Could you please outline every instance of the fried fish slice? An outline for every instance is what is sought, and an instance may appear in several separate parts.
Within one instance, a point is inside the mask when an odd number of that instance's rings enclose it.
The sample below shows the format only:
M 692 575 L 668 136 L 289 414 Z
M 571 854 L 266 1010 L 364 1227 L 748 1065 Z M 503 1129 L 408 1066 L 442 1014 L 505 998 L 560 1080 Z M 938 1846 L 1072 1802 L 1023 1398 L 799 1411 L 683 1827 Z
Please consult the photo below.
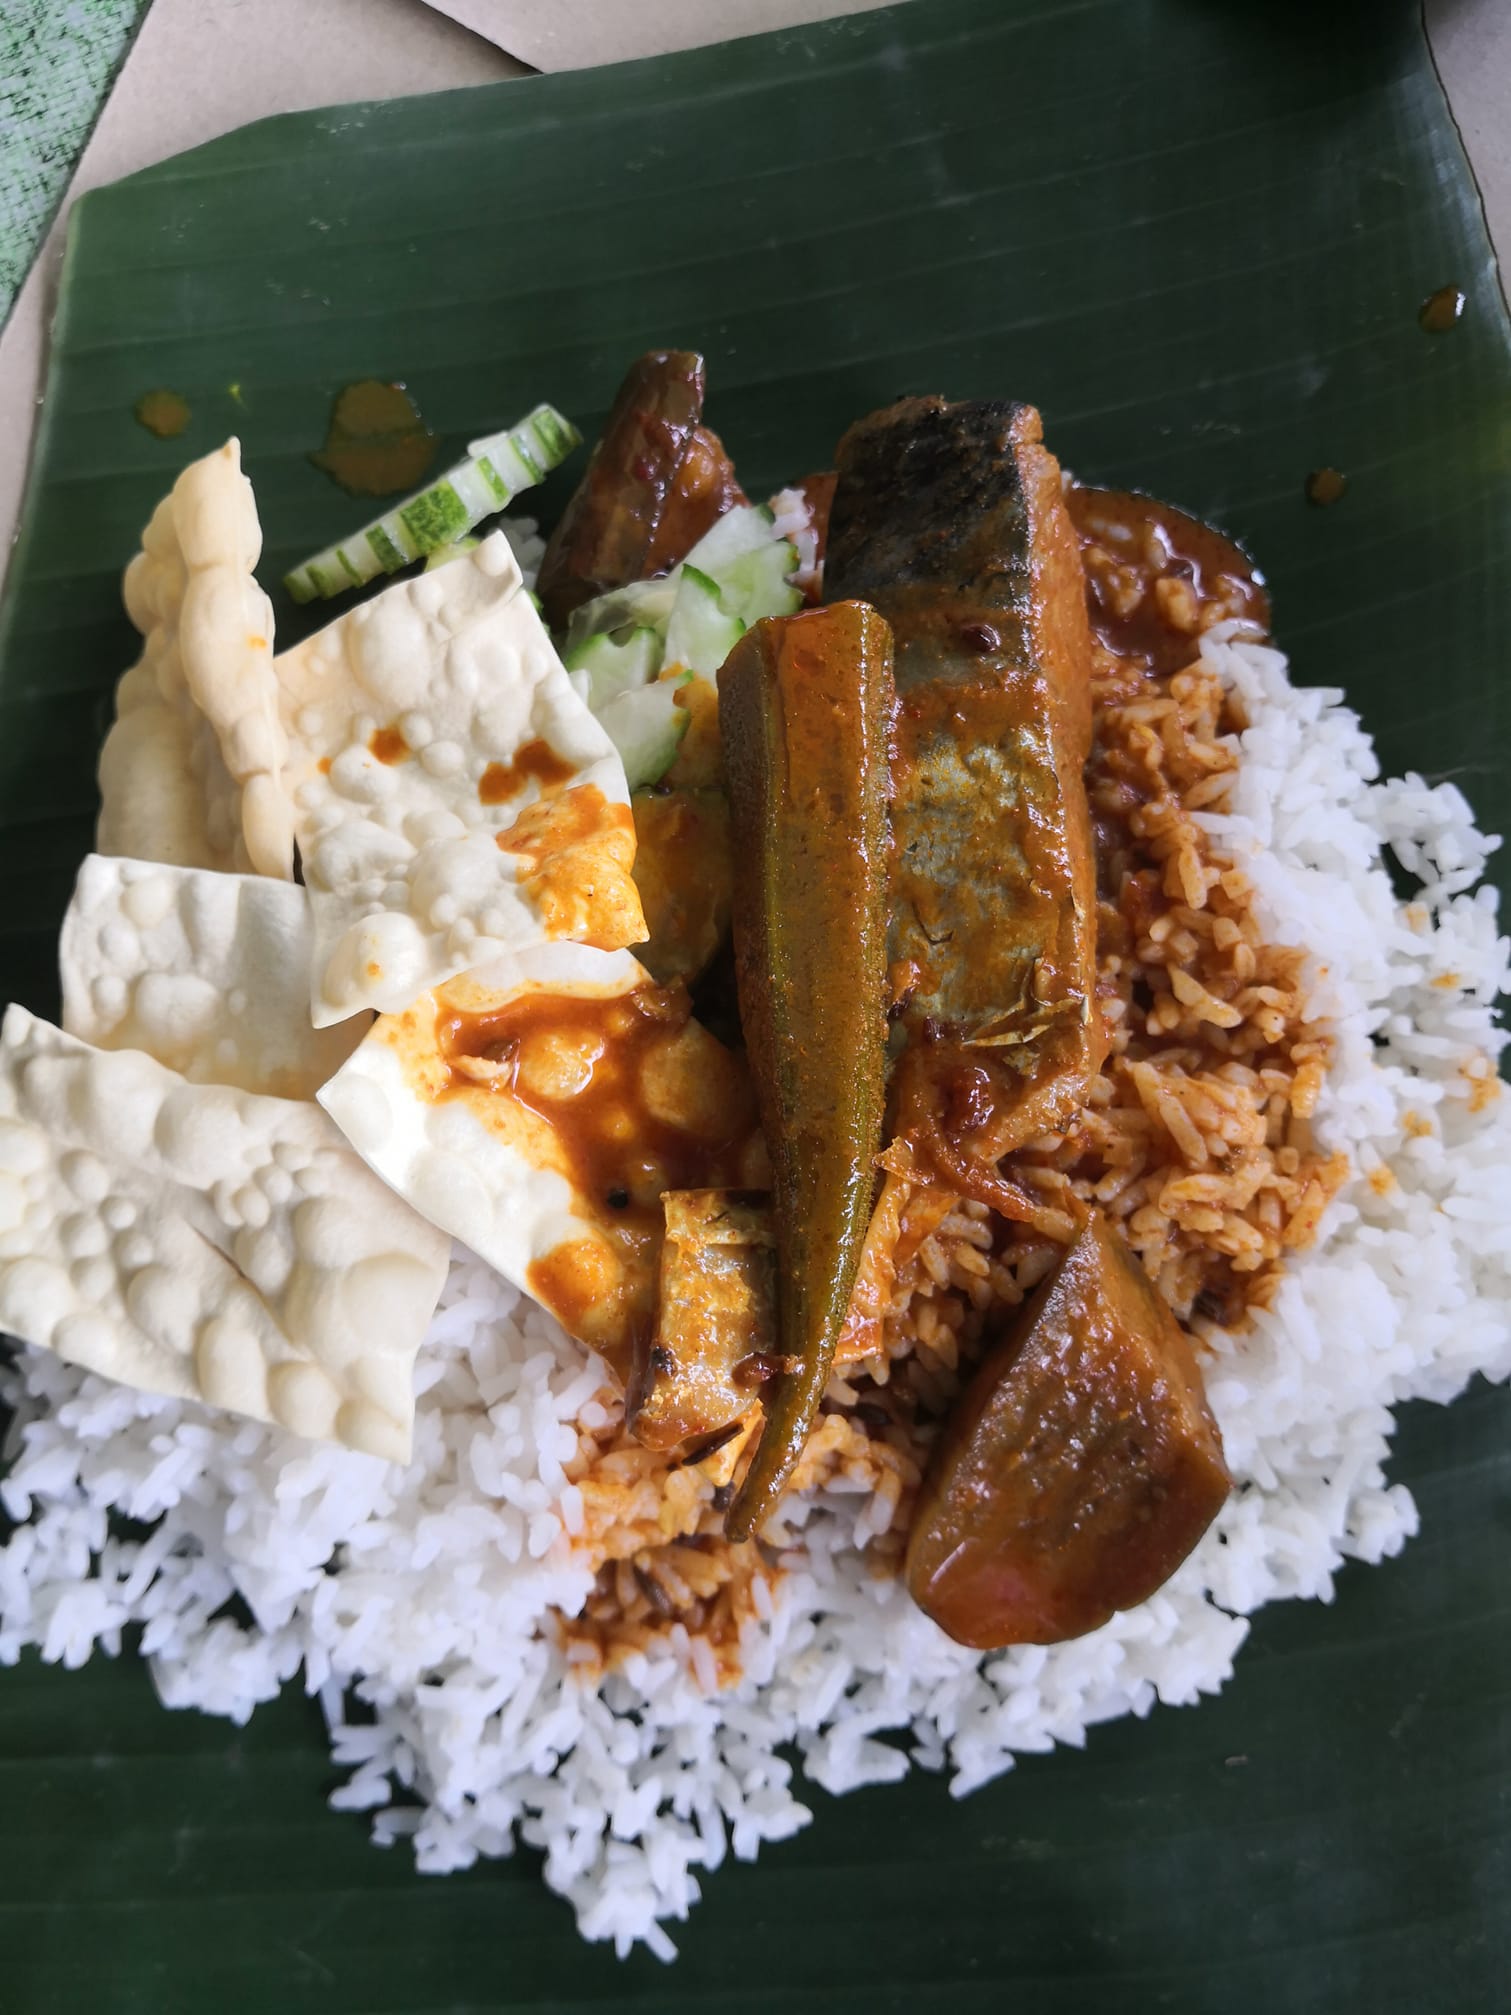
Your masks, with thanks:
M 889 957 L 908 1043 L 896 1076 L 898 1128 L 948 1182 L 1018 1216 L 1025 1200 L 994 1171 L 1000 1157 L 1067 1119 L 1082 1100 L 1106 1047 L 1095 1003 L 1095 882 L 1090 820 L 1082 773 L 1091 740 L 1090 645 L 1081 562 L 1055 459 L 1042 445 L 1039 414 L 1029 405 L 908 398 L 855 424 L 841 442 L 825 572 L 828 596 L 869 600 L 891 624 L 896 642 L 897 723 L 894 744 Z
M 656 1332 L 647 1349 L 638 1352 L 626 1402 L 630 1430 L 644 1446 L 664 1450 L 729 1431 L 757 1407 L 759 1386 L 776 1367 L 770 1353 L 774 1332 L 774 1232 L 768 1197 L 762 1193 L 709 1189 L 666 1192 L 661 1199 L 665 1223 Z

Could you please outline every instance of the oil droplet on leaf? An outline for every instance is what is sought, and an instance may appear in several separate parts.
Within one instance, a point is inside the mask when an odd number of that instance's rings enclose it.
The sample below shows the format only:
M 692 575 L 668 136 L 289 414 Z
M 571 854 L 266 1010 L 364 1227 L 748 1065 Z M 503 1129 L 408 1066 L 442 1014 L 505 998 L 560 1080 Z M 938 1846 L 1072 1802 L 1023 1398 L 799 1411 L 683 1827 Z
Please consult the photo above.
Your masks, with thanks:
M 336 399 L 324 448 L 309 459 L 351 494 L 382 496 L 417 488 L 434 458 L 437 443 L 402 384 L 366 379 L 347 386 Z
M 1446 333 L 1455 327 L 1462 317 L 1466 303 L 1465 293 L 1456 286 L 1446 286 L 1429 295 L 1422 304 L 1418 316 L 1419 324 L 1426 332 L 1435 334 Z
M 158 438 L 172 438 L 182 434 L 188 426 L 191 415 L 189 405 L 180 395 L 165 389 L 155 389 L 144 394 L 136 401 L 133 411 L 137 422 Z
M 1325 506 L 1335 503 L 1343 497 L 1348 487 L 1348 478 L 1338 469 L 1329 466 L 1312 471 L 1306 479 L 1305 492 L 1307 500 L 1314 505 Z

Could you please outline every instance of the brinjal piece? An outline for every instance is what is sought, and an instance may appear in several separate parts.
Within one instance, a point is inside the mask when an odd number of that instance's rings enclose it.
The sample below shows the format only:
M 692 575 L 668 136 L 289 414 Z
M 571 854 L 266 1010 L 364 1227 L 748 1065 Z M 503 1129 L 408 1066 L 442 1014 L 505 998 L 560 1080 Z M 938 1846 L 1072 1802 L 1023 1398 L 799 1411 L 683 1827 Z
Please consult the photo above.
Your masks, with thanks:
M 977 1647 L 1056 1642 L 1082 1635 L 1152 1595 L 1185 1559 L 1219 1511 L 1231 1484 L 1190 1341 L 1119 1234 L 1094 1212 L 1086 1228 L 987 1355 L 947 1422 L 915 1511 L 907 1558 L 907 1585 L 917 1604 L 958 1642 Z
M 1091 738 L 1090 642 L 1080 550 L 1062 499 L 1060 466 L 1042 445 L 1039 415 L 1029 406 L 983 402 L 951 404 L 938 397 L 906 399 L 855 424 L 841 442 L 826 561 L 826 595 L 869 600 L 894 629 L 898 710 L 894 753 L 890 963 L 902 982 L 906 1046 L 897 1077 L 898 1131 L 936 1166 L 942 1180 L 1004 1206 L 995 1161 L 1073 1114 L 1100 1063 L 1105 1041 L 1095 1002 L 1095 866 L 1083 770 Z
M 734 860 L 733 930 L 740 1015 L 772 1170 L 778 1261 L 776 1346 L 789 1366 L 766 1388 L 764 1429 L 726 1523 L 731 1538 L 748 1538 L 774 1506 L 798 1458 L 818 1408 L 847 1311 L 873 1197 L 884 1102 L 888 755 L 893 696 L 890 634 L 874 610 L 853 602 L 759 622 L 736 644 L 720 674 L 720 720 Z
M 654 1339 L 636 1361 L 627 1401 L 628 1424 L 642 1445 L 659 1450 L 675 1449 L 692 1438 L 710 1437 L 753 1412 L 760 1385 L 771 1369 L 768 1354 L 774 1334 L 774 1230 L 766 1195 L 721 1189 L 664 1193 L 665 1240 L 661 1251 L 659 1309 Z
M 559 629 L 578 605 L 608 590 L 669 571 L 730 505 L 744 501 L 728 457 L 716 435 L 701 424 L 705 382 L 703 358 L 695 352 L 653 351 L 638 359 L 625 375 L 585 474 L 549 540 L 536 585 L 548 622 Z

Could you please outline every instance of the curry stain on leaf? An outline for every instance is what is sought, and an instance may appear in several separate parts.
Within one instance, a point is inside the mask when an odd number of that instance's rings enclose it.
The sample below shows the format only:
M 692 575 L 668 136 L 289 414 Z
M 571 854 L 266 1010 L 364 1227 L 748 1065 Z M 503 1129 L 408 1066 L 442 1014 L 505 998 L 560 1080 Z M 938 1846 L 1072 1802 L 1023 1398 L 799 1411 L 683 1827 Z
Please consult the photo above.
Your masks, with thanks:
M 413 489 L 420 483 L 434 459 L 437 442 L 402 383 L 367 379 L 348 384 L 336 398 L 325 446 L 309 459 L 351 494 L 383 496 Z
M 191 415 L 190 407 L 182 396 L 169 390 L 158 388 L 143 394 L 133 406 L 134 416 L 140 425 L 159 439 L 176 438 L 187 429 Z
M 1461 319 L 1466 303 L 1466 296 L 1463 290 L 1454 285 L 1448 285 L 1435 291 L 1424 300 L 1419 310 L 1418 321 L 1423 330 L 1432 334 L 1443 334 L 1453 329 Z
M 1305 494 L 1308 502 L 1319 507 L 1329 506 L 1341 500 L 1348 488 L 1348 479 L 1344 473 L 1335 468 L 1328 466 L 1317 469 L 1308 475 L 1305 486 Z

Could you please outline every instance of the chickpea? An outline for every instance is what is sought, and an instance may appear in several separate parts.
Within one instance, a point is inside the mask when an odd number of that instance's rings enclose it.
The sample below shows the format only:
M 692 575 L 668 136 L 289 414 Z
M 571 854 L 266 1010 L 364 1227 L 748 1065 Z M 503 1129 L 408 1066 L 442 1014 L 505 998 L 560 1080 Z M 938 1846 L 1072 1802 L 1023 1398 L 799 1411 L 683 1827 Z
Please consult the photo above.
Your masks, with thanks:
M 518 1057 L 516 1085 L 528 1096 L 551 1101 L 566 1101 L 587 1090 L 605 1048 L 603 1035 L 595 1031 L 541 1029 L 528 1034 L 521 1043 Z

